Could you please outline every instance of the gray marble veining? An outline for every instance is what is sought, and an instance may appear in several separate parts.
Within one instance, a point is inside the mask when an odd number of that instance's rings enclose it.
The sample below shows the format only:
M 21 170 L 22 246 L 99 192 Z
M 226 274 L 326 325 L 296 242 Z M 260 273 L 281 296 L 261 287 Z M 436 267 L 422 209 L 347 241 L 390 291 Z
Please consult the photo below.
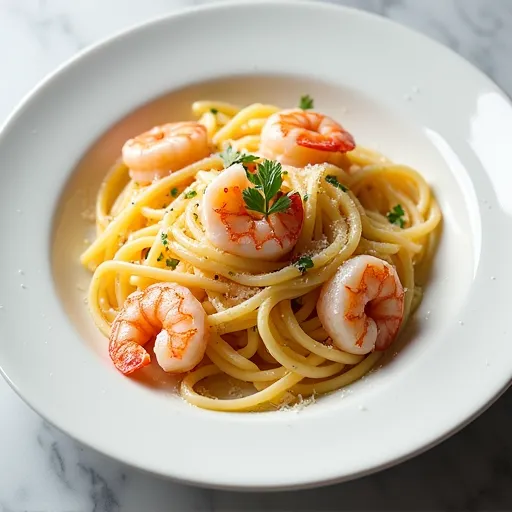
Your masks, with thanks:
M 260 511 L 345 511 L 383 510 L 387 511 L 470 510 L 512 510 L 512 393 L 507 393 L 481 417 L 454 437 L 423 455 L 387 471 L 349 483 L 322 489 L 289 493 L 255 493 L 243 494 L 197 489 L 180 485 L 132 470 L 80 445 L 48 425 L 34 413 L 0 379 L 0 512 L 42 511 L 61 512 Z M 0 120 L 4 119 L 21 97 L 45 75 L 82 48 L 122 28 L 180 7 L 204 2 L 199 0 L 90 0 L 83 2 L 64 0 L 0 0 L 0 99 Z M 512 0 L 331 0 L 340 3 L 378 13 L 425 33 L 461 54 L 489 75 L 512 95 Z

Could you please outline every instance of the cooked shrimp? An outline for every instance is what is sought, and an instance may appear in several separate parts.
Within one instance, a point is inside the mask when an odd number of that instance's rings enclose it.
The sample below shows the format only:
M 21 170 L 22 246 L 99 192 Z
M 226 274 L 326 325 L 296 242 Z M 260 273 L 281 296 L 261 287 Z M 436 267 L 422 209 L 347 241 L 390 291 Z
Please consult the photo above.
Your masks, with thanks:
M 402 323 L 404 312 L 404 290 L 394 267 L 385 261 L 369 255 L 360 255 L 346 261 L 332 278 L 323 285 L 317 307 L 317 313 L 324 328 L 336 346 L 345 351 L 354 354 L 366 354 L 374 350 L 384 350 L 392 344 Z
M 301 167 L 311 164 L 329 163 L 341 166 L 346 158 L 343 154 L 356 148 L 353 136 L 331 118 L 317 112 L 292 109 L 278 112 L 269 117 L 262 130 L 261 135 L 260 153 L 263 157 L 281 162 L 282 164 Z
M 124 374 L 130 374 L 150 364 L 150 354 L 142 347 L 151 340 L 155 339 L 154 351 L 158 364 L 168 373 L 184 373 L 194 368 L 202 359 L 205 352 L 209 334 L 207 323 L 207 316 L 201 304 L 187 288 L 173 283 L 155 283 L 144 290 L 132 293 L 127 299 L 123 307 L 112 324 L 109 346 L 109 354 L 116 368 Z
M 290 251 L 296 243 L 302 228 L 304 212 L 301 196 L 297 193 L 290 194 L 291 206 L 284 212 L 271 214 L 267 217 L 248 210 L 243 199 L 242 190 L 253 186 L 248 179 L 244 167 L 240 164 L 234 164 L 219 175 L 207 188 L 203 198 L 202 213 L 206 236 L 211 243 L 218 248 L 232 254 L 249 258 L 258 258 L 271 261 L 279 258 Z
M 173 171 L 178 170 L 198 160 L 207 157 L 210 153 L 206 128 L 197 122 L 178 122 L 157 126 L 127 141 L 122 148 L 122 155 L 124 163 L 130 170 L 131 179 L 143 183 L 149 183 L 153 180 L 161 178 Z

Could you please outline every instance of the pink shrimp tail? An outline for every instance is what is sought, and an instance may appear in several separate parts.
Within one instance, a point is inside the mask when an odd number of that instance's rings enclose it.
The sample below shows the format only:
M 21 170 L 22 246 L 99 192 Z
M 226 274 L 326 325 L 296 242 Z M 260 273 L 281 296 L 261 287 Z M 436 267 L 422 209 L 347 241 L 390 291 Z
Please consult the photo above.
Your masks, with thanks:
M 354 150 L 356 146 L 353 136 L 348 132 L 344 131 L 335 137 L 336 138 L 328 139 L 321 136 L 313 138 L 308 134 L 299 136 L 297 140 L 297 145 L 311 149 L 330 152 L 338 152 L 345 153 Z
M 128 375 L 150 364 L 151 360 L 149 353 L 140 345 L 132 341 L 131 341 L 118 345 L 111 343 L 109 347 L 109 354 L 116 368 L 125 375 Z
M 295 192 L 289 196 L 291 203 L 290 207 L 291 215 L 298 221 L 299 225 L 297 230 L 300 234 L 304 218 L 304 211 L 303 202 L 299 193 Z

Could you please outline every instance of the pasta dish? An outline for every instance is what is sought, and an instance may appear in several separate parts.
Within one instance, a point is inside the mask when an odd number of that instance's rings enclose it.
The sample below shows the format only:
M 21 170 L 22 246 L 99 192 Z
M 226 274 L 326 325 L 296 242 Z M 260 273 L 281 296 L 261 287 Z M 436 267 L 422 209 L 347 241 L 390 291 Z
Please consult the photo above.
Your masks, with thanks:
M 394 343 L 422 298 L 423 288 L 436 248 L 442 214 L 428 184 L 415 169 L 394 163 L 382 155 L 356 144 L 354 137 L 338 121 L 314 109 L 313 99 L 304 95 L 295 109 L 257 103 L 242 107 L 218 101 L 196 101 L 191 108 L 196 120 L 159 125 L 126 141 L 120 155 L 104 179 L 96 201 L 96 238 L 81 256 L 81 263 L 93 272 L 87 299 L 95 323 L 105 336 L 111 361 L 120 373 L 129 376 L 151 365 L 180 377 L 180 396 L 195 406 L 218 411 L 262 411 L 295 404 L 300 400 L 341 389 L 369 372 Z

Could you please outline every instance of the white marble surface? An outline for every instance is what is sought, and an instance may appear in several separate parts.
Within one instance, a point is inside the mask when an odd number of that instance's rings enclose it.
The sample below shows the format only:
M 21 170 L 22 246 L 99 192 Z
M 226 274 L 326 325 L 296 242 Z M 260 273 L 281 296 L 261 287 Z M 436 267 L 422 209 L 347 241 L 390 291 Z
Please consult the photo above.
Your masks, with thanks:
M 480 418 L 455 437 L 424 455 L 390 470 L 358 481 L 319 490 L 276 494 L 241 494 L 188 488 L 137 472 L 84 448 L 47 425 L 21 401 L 0 378 L 0 512 L 40 511 L 63 512 L 143 512 L 210 510 L 300 510 L 512 510 L 512 443 L 509 433 L 512 429 L 512 393 L 508 393 Z M 199 1 L 188 0 L 0 0 L 0 123 L 19 100 L 43 77 L 75 52 L 113 32 L 141 21 Z M 491 76 L 512 95 L 512 0 L 337 0 L 341 3 L 377 12 L 420 30 L 456 50 Z

